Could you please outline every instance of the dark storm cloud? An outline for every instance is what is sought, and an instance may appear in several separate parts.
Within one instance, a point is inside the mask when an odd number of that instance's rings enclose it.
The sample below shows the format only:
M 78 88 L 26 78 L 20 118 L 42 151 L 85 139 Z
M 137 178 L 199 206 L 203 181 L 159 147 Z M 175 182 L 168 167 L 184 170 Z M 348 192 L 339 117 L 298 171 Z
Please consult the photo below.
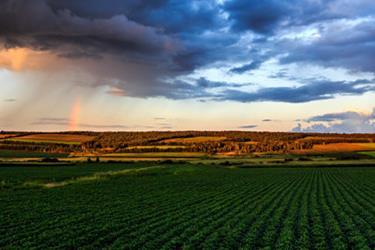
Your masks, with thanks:
M 163 30 L 167 33 L 194 32 L 200 33 L 202 29 L 213 28 L 219 26 L 222 19 L 218 17 L 219 7 L 214 0 L 198 1 L 162 0 L 151 1 L 143 0 L 132 1 L 114 0 L 91 0 L 88 7 L 88 1 L 64 0 L 66 1 L 54 0 L 47 0 L 48 4 L 56 11 L 67 9 L 71 10 L 76 15 L 89 18 L 109 18 L 115 15 L 124 15 L 136 22 L 155 27 Z
M 274 57 L 282 55 L 280 59 L 281 64 L 300 63 L 306 63 L 326 67 L 344 68 L 351 71 L 368 72 L 375 73 L 375 43 L 375 21 L 374 17 L 375 9 L 375 4 L 369 0 L 352 1 L 332 0 L 325 1 L 293 0 L 280 1 L 274 0 L 260 0 L 250 1 L 234 0 L 225 2 L 224 8 L 228 13 L 232 28 L 236 32 L 252 31 L 263 35 L 264 39 L 260 46 L 270 50 Z M 309 26 L 314 25 L 318 28 L 320 36 L 313 41 L 307 42 L 303 40 L 286 38 L 278 41 L 277 36 L 278 32 L 287 32 L 297 27 Z M 259 67 L 259 60 L 230 70 L 235 73 L 242 73 Z M 268 38 L 272 38 L 272 42 L 268 42 Z M 277 74 L 272 77 L 279 77 Z
M 60 49 L 61 53 L 67 50 L 67 45 L 72 45 L 77 46 L 76 51 L 71 48 L 72 52 L 82 53 L 83 56 L 95 52 L 96 48 L 102 51 L 114 51 L 147 52 L 159 53 L 175 47 L 174 40 L 153 27 L 141 24 L 128 19 L 125 15 L 114 15 L 106 19 L 89 19 L 74 15 L 69 9 L 63 9 L 57 12 L 53 12 L 51 8 L 42 0 L 29 1 L 21 0 L 6 0 L 0 3 L 0 34 L 6 47 L 20 46 L 25 47 L 29 46 L 36 49 L 41 50 Z M 87 49 L 83 50 L 86 45 Z
M 330 6 L 336 2 L 332 0 L 323 1 L 295 0 L 287 0 L 283 1 L 273 0 L 258 0 L 252 1 L 234 0 L 226 2 L 225 7 L 226 11 L 229 13 L 229 17 L 232 22 L 233 29 L 238 30 L 251 30 L 260 34 L 269 35 L 273 33 L 278 29 L 293 26 L 304 25 L 323 20 L 345 17 L 345 13 L 330 11 Z
M 0 3 L 0 33 L 5 47 L 30 47 L 41 50 L 53 50 L 60 55 L 71 58 L 80 57 L 97 57 L 105 52 L 109 53 L 122 54 L 125 60 L 133 60 L 138 59 L 138 63 L 145 63 L 150 60 L 172 64 L 167 66 L 169 70 L 192 70 L 196 67 L 206 63 L 208 60 L 203 57 L 216 46 L 205 47 L 208 42 L 221 47 L 235 42 L 235 40 L 222 35 L 215 38 L 211 36 L 203 36 L 202 32 L 219 27 L 222 19 L 217 15 L 219 7 L 212 1 L 151 1 L 126 1 L 108 0 L 80 1 L 64 1 L 42 0 L 29 1 L 25 0 L 5 0 Z
M 50 52 L 59 56 L 71 59 L 73 64 L 75 59 L 91 59 L 76 66 L 87 71 L 99 80 L 91 85 L 106 85 L 112 88 L 107 92 L 112 95 L 141 97 L 160 96 L 177 99 L 201 96 L 201 93 L 193 93 L 195 88 L 183 81 L 176 80 L 176 77 L 189 74 L 198 68 L 211 64 L 223 59 L 230 53 L 234 59 L 242 56 L 242 53 L 235 53 L 234 50 L 239 50 L 233 44 L 237 42 L 238 38 L 235 34 L 225 34 L 216 32 L 215 28 L 221 28 L 222 18 L 218 15 L 219 7 L 215 1 L 159 1 L 151 3 L 147 1 L 100 1 L 96 0 L 88 2 L 80 1 L 67 1 L 37 0 L 33 1 L 21 0 L 5 0 L 0 3 L 0 47 L 9 48 L 23 47 Z M 209 84 L 201 79 L 197 84 Z
M 285 102 L 294 103 L 299 103 L 333 98 L 337 95 L 358 95 L 375 90 L 375 84 L 368 84 L 368 80 L 348 82 L 344 81 L 316 80 L 297 87 L 273 87 L 261 88 L 254 92 L 248 92 L 236 90 L 228 90 L 221 95 L 220 100 L 228 100 L 244 102 L 265 101 Z
M 211 98 L 219 96 L 211 91 L 218 88 L 235 88 L 251 84 L 252 83 L 242 84 L 235 83 L 229 82 L 211 81 L 203 77 L 197 79 L 181 80 L 165 81 L 161 83 L 150 86 L 141 93 L 139 95 L 140 98 L 144 93 L 148 96 L 157 97 L 164 97 L 177 100 L 180 99 L 186 99 Z M 127 92 L 124 90 L 116 88 L 106 92 L 109 94 L 116 96 L 127 95 Z M 138 96 L 138 92 L 133 92 L 129 94 L 132 96 Z
M 364 71 L 375 72 L 374 19 L 370 17 L 375 11 L 375 6 L 371 0 L 350 1 L 336 0 L 320 1 L 302 0 L 288 0 L 284 1 L 268 0 L 245 1 L 239 0 L 225 1 L 223 5 L 214 0 L 201 1 L 161 0 L 150 1 L 142 0 L 93 0 L 89 1 L 65 0 L 2 0 L 0 4 L 0 48 L 29 48 L 41 51 L 46 51 L 70 61 L 72 66 L 93 75 L 97 82 L 90 84 L 96 86 L 109 86 L 108 94 L 116 96 L 151 97 L 164 97 L 172 99 L 229 100 L 244 102 L 259 101 L 276 101 L 297 103 L 332 98 L 336 95 L 354 94 L 358 95 L 375 89 L 368 84 L 336 81 L 313 81 L 297 87 L 261 87 L 255 92 L 246 92 L 240 89 L 244 84 L 211 81 L 199 76 L 192 80 L 183 80 L 200 69 L 232 65 L 242 65 L 228 70 L 234 75 L 258 69 L 268 59 L 279 59 L 281 64 L 303 64 L 308 63 L 325 67 L 340 67 L 355 71 Z M 288 33 L 291 29 L 306 25 L 315 25 L 319 27 L 320 37 L 308 42 L 278 36 L 278 32 Z M 365 19 L 351 26 L 345 23 L 358 18 Z M 281 72 L 276 77 L 293 77 Z M 342 20 L 333 26 L 331 22 Z M 250 34 L 250 38 L 241 39 Z M 217 92 L 219 88 L 226 91 Z
M 288 16 L 288 12 L 291 12 L 292 7 L 289 1 L 285 1 L 271 0 L 267 1 L 261 0 L 249 1 L 235 0 L 233 1 L 228 1 L 225 5 L 225 9 L 229 14 L 230 20 L 234 21 L 233 22 L 233 28 L 237 30 L 244 30 L 248 29 L 253 30 L 260 33 L 268 33 L 272 31 L 282 20 Z
M 365 114 L 351 111 L 338 113 L 332 113 L 315 116 L 305 119 L 307 123 L 315 123 L 304 128 L 299 122 L 297 125 L 292 131 L 297 132 L 312 132 L 335 133 L 375 133 L 375 110 L 374 108 L 372 114 Z
M 284 48 L 285 52 L 289 52 L 287 56 L 283 57 L 280 62 L 286 64 L 296 62 L 300 62 L 319 65 L 329 67 L 339 67 L 348 69 L 354 71 L 370 72 L 375 73 L 375 19 L 371 19 L 352 26 L 347 24 L 347 21 L 342 21 L 331 27 L 327 27 L 321 31 L 321 37 L 317 40 L 308 44 L 302 42 L 290 43 L 289 41 L 285 41 L 281 44 Z
M 131 12 L 139 12 L 143 13 L 149 9 L 160 8 L 164 6 L 169 0 L 159 0 L 149 1 L 143 0 L 135 1 L 113 0 L 110 1 L 106 0 L 92 0 L 88 1 L 66 0 L 63 1 L 59 0 L 47 0 L 46 2 L 56 11 L 65 9 L 69 9 L 77 15 L 92 18 L 106 18 L 110 17 L 114 15 L 123 14 L 129 15 L 134 13 Z
M 373 15 L 375 7 L 371 0 L 350 1 L 332 0 L 321 1 L 299 0 L 286 0 L 282 1 L 276 0 L 255 0 L 251 1 L 235 0 L 225 2 L 224 8 L 227 12 L 232 23 L 233 30 L 249 30 L 266 35 L 270 35 L 278 29 L 294 26 L 306 25 L 327 20 L 332 20 L 342 18 L 358 17 Z

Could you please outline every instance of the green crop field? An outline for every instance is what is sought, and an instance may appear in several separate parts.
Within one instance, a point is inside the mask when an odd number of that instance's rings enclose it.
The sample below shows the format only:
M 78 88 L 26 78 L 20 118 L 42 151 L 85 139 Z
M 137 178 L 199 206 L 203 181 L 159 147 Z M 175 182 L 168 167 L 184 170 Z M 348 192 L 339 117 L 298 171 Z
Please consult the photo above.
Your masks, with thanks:
M 303 249 L 370 249 L 375 247 L 375 167 L 353 167 L 265 168 L 229 168 L 210 165 L 143 163 L 111 164 L 93 164 L 64 167 L 28 167 L 6 166 L 0 167 L 0 182 L 7 184 L 0 191 L 0 249 L 53 248 L 57 249 L 76 248 L 96 249 L 109 248 L 140 249 L 228 249 L 232 248 Z M 37 185 L 24 185 L 31 182 Z
M 38 152 L 28 151 L 8 150 L 0 150 L 0 158 L 36 158 L 55 157 L 67 157 L 68 155 L 69 154 L 59 153 L 50 153 Z

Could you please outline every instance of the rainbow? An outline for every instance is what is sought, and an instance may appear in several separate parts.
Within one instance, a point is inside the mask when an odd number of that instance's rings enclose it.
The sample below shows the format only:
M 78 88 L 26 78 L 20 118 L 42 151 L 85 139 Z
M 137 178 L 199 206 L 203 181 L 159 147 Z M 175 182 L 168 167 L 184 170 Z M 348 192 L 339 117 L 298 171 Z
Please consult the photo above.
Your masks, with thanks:
M 80 99 L 81 98 L 77 97 L 73 104 L 70 115 L 69 130 L 72 131 L 77 130 L 78 126 L 80 111 Z

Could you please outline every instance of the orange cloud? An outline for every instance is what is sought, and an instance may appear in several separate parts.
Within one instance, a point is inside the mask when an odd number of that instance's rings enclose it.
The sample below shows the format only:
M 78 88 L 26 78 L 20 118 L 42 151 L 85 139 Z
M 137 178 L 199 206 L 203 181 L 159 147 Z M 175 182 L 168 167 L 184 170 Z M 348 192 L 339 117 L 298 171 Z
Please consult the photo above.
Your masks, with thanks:
M 37 51 L 27 48 L 14 48 L 10 49 L 6 49 L 0 50 L 0 68 L 5 68 L 9 70 L 15 71 L 32 70 L 39 70 L 53 67 L 60 60 L 56 56 L 48 52 L 44 51 Z
M 110 90 L 107 91 L 108 94 L 115 96 L 126 96 L 126 92 L 122 89 L 114 86 L 112 86 L 111 85 Z

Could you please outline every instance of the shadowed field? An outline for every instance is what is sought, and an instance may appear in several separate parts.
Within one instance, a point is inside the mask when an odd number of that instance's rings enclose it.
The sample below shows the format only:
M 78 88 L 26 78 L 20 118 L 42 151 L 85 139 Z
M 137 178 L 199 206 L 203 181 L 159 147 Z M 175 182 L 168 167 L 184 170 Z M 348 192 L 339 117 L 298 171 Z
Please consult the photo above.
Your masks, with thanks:
M 15 158 L 34 158 L 38 159 L 48 157 L 67 157 L 68 155 L 69 154 L 59 153 L 52 153 L 34 152 L 30 151 L 12 150 L 0 150 L 0 158 L 6 158 L 4 159 Z

